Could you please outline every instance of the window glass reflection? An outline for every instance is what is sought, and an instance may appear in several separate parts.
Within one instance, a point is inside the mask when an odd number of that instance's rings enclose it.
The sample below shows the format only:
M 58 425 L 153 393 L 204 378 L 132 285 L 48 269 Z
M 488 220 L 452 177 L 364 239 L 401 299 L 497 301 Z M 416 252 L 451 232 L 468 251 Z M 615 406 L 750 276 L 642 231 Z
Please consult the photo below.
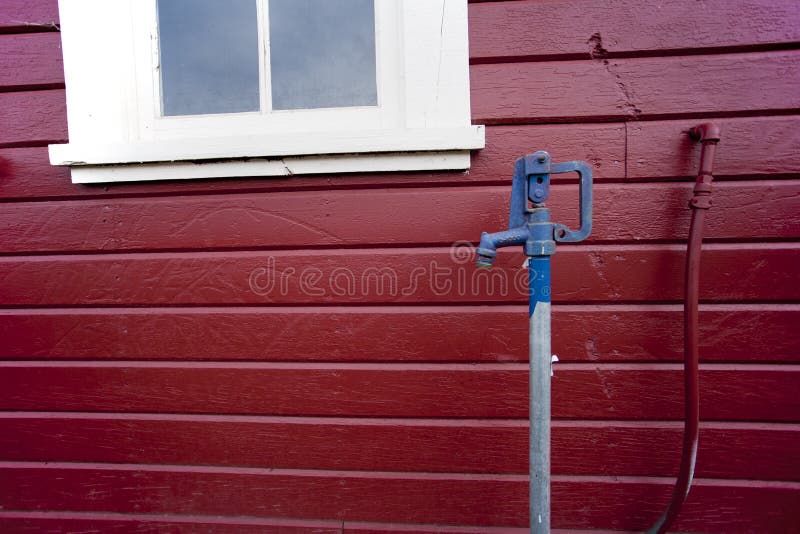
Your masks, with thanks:
M 256 0 L 157 0 L 158 15 L 162 103 L 162 112 L 164 116 L 258 111 L 260 106 L 259 89 L 259 65 L 257 11 Z
M 278 110 L 377 105 L 374 0 L 269 0 L 270 57 L 272 94 L 272 108 Z

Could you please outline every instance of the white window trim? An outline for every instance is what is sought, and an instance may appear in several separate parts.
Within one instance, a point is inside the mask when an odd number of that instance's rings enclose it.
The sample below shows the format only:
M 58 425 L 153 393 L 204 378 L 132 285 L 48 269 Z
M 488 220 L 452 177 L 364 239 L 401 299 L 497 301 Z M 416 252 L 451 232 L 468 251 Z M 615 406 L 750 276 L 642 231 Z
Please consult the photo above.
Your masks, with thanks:
M 51 164 L 72 166 L 72 181 L 78 183 L 187 178 L 408 170 L 469 169 L 469 150 L 484 148 L 484 127 L 470 125 L 468 63 L 467 0 L 376 0 L 376 37 L 379 95 L 379 107 L 281 111 L 220 115 L 160 117 L 160 104 L 155 0 L 59 0 L 68 108 L 70 143 L 50 146 Z
M 241 136 L 259 135 L 267 128 L 282 134 L 316 131 L 339 132 L 346 123 L 346 130 L 383 130 L 396 128 L 400 110 L 399 74 L 402 68 L 400 54 L 381 52 L 396 50 L 401 46 L 399 25 L 395 22 L 403 15 L 401 5 L 395 1 L 378 0 L 375 4 L 377 78 L 379 105 L 375 106 L 316 109 L 300 109 L 228 114 L 161 117 L 161 87 L 158 73 L 159 61 L 156 1 L 138 0 L 134 14 L 134 28 L 148 28 L 147 32 L 133 31 L 137 72 L 151 72 L 154 76 L 138 76 L 137 109 L 142 140 L 158 140 L 185 139 L 188 131 L 191 135 L 204 134 L 203 137 L 215 137 L 214 132 L 223 129 L 236 131 Z M 267 0 L 256 0 L 259 10 L 259 37 L 264 45 L 260 47 L 261 73 L 260 88 L 262 109 L 271 110 L 271 93 L 269 89 L 268 38 Z

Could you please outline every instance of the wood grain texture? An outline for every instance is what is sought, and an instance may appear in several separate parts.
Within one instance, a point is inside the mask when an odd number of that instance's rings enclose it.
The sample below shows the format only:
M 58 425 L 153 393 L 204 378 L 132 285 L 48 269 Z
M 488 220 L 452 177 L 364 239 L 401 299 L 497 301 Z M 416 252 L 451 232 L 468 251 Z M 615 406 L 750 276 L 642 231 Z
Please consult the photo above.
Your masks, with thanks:
M 452 256 L 448 244 L 504 228 L 513 160 L 525 153 L 546 148 L 556 161 L 579 159 L 591 162 L 597 182 L 594 244 L 560 247 L 554 259 L 554 351 L 561 357 L 554 379 L 554 526 L 567 532 L 645 529 L 667 503 L 681 440 L 681 288 L 689 190 L 700 151 L 686 137 L 687 128 L 711 117 L 724 128 L 716 162 L 715 206 L 709 216 L 701 285 L 702 424 L 696 481 L 676 530 L 698 532 L 790 532 L 800 530 L 797 390 L 800 384 L 798 200 L 800 193 L 800 50 L 800 10 L 795 2 L 758 0 L 657 3 L 529 0 L 470 3 L 472 97 L 475 123 L 488 123 L 487 148 L 473 154 L 470 173 L 423 172 L 79 186 L 69 183 L 69 170 L 49 166 L 45 144 L 67 138 L 56 0 L 4 0 L 0 6 L 0 202 L 0 394 L 0 531 L 204 532 L 527 533 L 527 330 L 523 294 L 491 292 L 469 262 Z M 572 223 L 577 196 L 573 176 L 557 176 L 553 193 L 554 219 Z M 260 294 L 271 257 L 277 273 L 296 271 L 285 288 Z M 359 280 L 353 291 L 332 292 L 331 277 L 341 267 Z M 501 254 L 498 272 L 518 273 L 521 257 L 518 251 Z M 376 276 L 387 266 L 399 276 L 396 294 Z M 298 272 L 319 268 L 323 282 L 300 285 Z M 416 287 L 400 295 L 420 269 L 427 269 Z M 437 282 L 431 279 L 434 267 L 449 269 Z
M 479 527 L 436 525 L 423 525 L 419 524 L 407 525 L 395 523 L 352 522 L 344 521 L 343 526 L 343 532 L 357 532 L 361 534 L 383 534 L 401 532 L 408 534 L 437 534 L 441 533 L 456 534 L 524 534 L 529 531 L 528 527 L 495 527 L 483 526 Z M 605 530 L 561 529 L 555 528 L 550 530 L 554 534 L 616 534 L 620 531 Z M 488 1 L 506 1 L 504 0 L 484 0 Z
M 499 255 L 493 271 L 477 270 L 469 257 L 456 259 L 450 249 L 440 248 L 343 250 L 41 256 L 22 258 L 0 258 L 0 278 L 4 283 L 4 306 L 114 306 L 359 304 L 402 303 L 527 303 L 527 272 L 521 269 L 522 252 L 506 250 Z M 683 296 L 684 245 L 562 247 L 553 259 L 553 300 L 558 303 L 669 301 L 680 302 Z M 794 243 L 760 245 L 706 244 L 701 269 L 701 300 L 706 301 L 784 302 L 800 300 L 800 288 L 796 283 L 800 246 Z
M 342 473 L 215 469 L 108 467 L 61 464 L 47 466 L 11 464 L 2 470 L 4 481 L 0 494 L 10 509 L 65 509 L 77 512 L 168 513 L 216 515 L 240 515 L 357 521 L 406 522 L 508 526 L 527 526 L 527 482 L 522 476 L 440 475 Z M 798 491 L 796 484 L 698 479 L 675 529 L 705 532 L 784 532 L 800 523 L 796 502 Z M 657 515 L 671 488 L 670 479 L 590 477 L 555 477 L 553 487 L 553 526 L 560 528 L 596 528 L 642 529 Z M 718 503 L 713 510 L 704 503 Z
M 57 362 L 0 362 L 0 410 L 79 411 L 333 416 L 511 418 L 528 417 L 527 366 L 523 364 L 314 364 L 274 363 L 270 364 L 157 362 L 119 363 Z M 682 369 L 680 365 L 630 364 L 563 364 L 558 365 L 553 383 L 553 417 L 558 418 L 601 419 L 678 419 L 682 418 Z M 706 420 L 798 422 L 800 402 L 793 393 L 800 385 L 800 366 L 704 365 L 700 371 L 701 413 Z
M 690 115 L 727 113 L 758 110 L 765 112 L 800 108 L 800 94 L 795 90 L 800 83 L 799 51 L 712 56 L 622 59 L 563 62 L 487 64 L 471 66 L 472 101 L 472 120 L 478 123 L 539 122 L 576 122 L 649 118 L 673 118 Z
M 70 532 L 76 531 L 124 533 L 155 533 L 170 532 L 193 533 L 251 533 L 276 532 L 292 534 L 310 533 L 319 534 L 354 532 L 361 534 L 384 534 L 401 532 L 406 534 L 524 534 L 528 529 L 509 527 L 432 525 L 357 521 L 276 519 L 235 516 L 196 516 L 172 514 L 129 514 L 86 512 L 50 512 L 22 511 L 6 512 L 0 511 L 0 525 L 4 532 L 41 532 L 51 528 L 56 532 L 67 528 Z M 619 531 L 598 530 L 552 529 L 553 534 L 613 534 Z
M 66 111 L 66 104 L 63 89 L 51 90 L 16 92 L 0 92 L 0 122 L 3 126 L 0 130 L 0 147 L 6 147 L 39 144 L 55 141 L 65 140 L 67 136 Z
M 621 53 L 693 51 L 708 48 L 760 46 L 800 41 L 800 14 L 794 2 L 755 0 L 739 3 L 734 11 L 728 4 L 719 0 L 698 6 L 689 2 L 676 2 L 666 6 L 652 2 L 620 2 L 610 5 L 587 1 L 575 3 L 528 1 L 472 4 L 469 9 L 470 55 L 473 60 L 483 61 L 514 58 L 527 59 L 562 55 L 592 57 L 602 54 L 595 44 L 612 55 Z M 56 0 L 38 0 L 34 1 L 8 0 L 0 13 L 0 31 L 54 29 L 58 21 Z M 547 28 L 548 32 L 530 31 L 530 19 Z
M 83 414 L 18 414 L 0 414 L 4 431 L 0 436 L 4 461 L 21 461 L 180 464 L 334 470 L 422 472 L 504 473 L 526 474 L 528 469 L 528 430 L 526 421 L 431 420 L 308 418 L 211 417 Z M 554 421 L 552 433 L 552 473 L 560 475 L 672 476 L 677 473 L 683 423 Z M 800 464 L 783 462 L 782 451 L 800 448 L 800 426 L 783 424 L 703 423 L 696 476 L 715 478 L 744 478 L 764 480 L 800 480 Z
M 725 119 L 713 119 L 721 127 L 723 139 L 718 146 L 714 168 L 715 177 L 750 175 L 795 175 L 800 173 L 800 121 L 797 116 Z M 638 179 L 654 177 L 689 176 L 696 174 L 699 167 L 699 147 L 688 138 L 687 131 L 698 122 L 692 121 L 660 121 L 629 123 L 626 128 L 627 171 L 629 178 Z
M 623 124 L 599 124 L 576 127 L 563 125 L 501 126 L 487 128 L 487 148 L 473 153 L 471 170 L 467 172 L 368 173 L 348 175 L 331 175 L 276 177 L 249 179 L 191 180 L 182 181 L 102 184 L 93 186 L 70 183 L 69 168 L 50 166 L 46 147 L 41 147 L 0 150 L 0 159 L 5 160 L 5 172 L 0 171 L 0 199 L 63 197 L 88 197 L 104 195 L 133 196 L 166 194 L 215 192 L 219 193 L 300 190 L 321 190 L 358 188 L 457 185 L 473 183 L 501 183 L 510 186 L 515 159 L 534 148 L 546 148 L 557 161 L 579 158 L 591 161 L 596 172 L 598 181 L 616 179 L 624 176 L 624 161 L 625 133 Z M 574 180 L 570 175 L 554 175 L 554 181 Z
M 507 229 L 508 186 L 458 188 L 331 191 L 316 203 L 305 192 L 296 192 L 91 200 L 0 204 L 0 253 L 218 249 L 258 247 L 271 248 L 329 246 L 436 244 L 447 245 L 465 240 L 477 241 L 482 232 Z M 686 240 L 690 211 L 686 206 L 691 195 L 691 183 L 669 183 L 663 184 L 597 184 L 594 189 L 593 232 L 589 242 Z M 713 200 L 714 208 L 705 227 L 704 239 L 784 239 L 800 237 L 800 220 L 796 216 L 800 181 L 732 182 L 716 184 Z M 577 227 L 577 185 L 565 184 L 552 187 L 551 219 Z M 740 209 L 744 198 L 750 204 L 758 204 L 758 211 Z
M 17 87 L 27 87 L 39 85 L 64 85 L 63 64 L 60 46 L 60 33 L 50 32 L 46 33 L 0 35 L 0 88 Z
M 335 520 L 303 520 L 279 518 L 233 517 L 178 514 L 129 514 L 86 512 L 63 512 L 14 511 L 0 513 L 0 525 L 4 532 L 22 533 L 29 532 L 57 532 L 117 533 L 197 533 L 231 533 L 242 534 L 272 532 L 295 534 L 341 534 L 343 522 Z
M 0 159 L 6 163 L 0 170 L 0 198 L 5 200 L 71 197 L 159 195 L 181 193 L 216 193 L 340 189 L 381 186 L 388 187 L 459 185 L 474 183 L 510 185 L 514 162 L 520 155 L 539 149 L 547 149 L 556 161 L 579 159 L 592 163 L 595 182 L 657 180 L 692 177 L 697 171 L 699 160 L 699 146 L 689 142 L 687 132 L 697 121 L 645 121 L 625 124 L 540 125 L 491 126 L 486 129 L 487 147 L 474 153 L 470 173 L 391 173 L 332 176 L 299 176 L 263 179 L 238 179 L 106 184 L 91 186 L 70 183 L 68 168 L 50 166 L 45 147 L 21 148 L 0 150 Z M 716 119 L 723 129 L 724 140 L 718 147 L 714 178 L 792 176 L 800 174 L 800 118 L 796 116 Z M 552 175 L 554 183 L 573 179 L 572 175 Z
M 342 521 L 332 520 L 326 521 L 282 519 L 234 518 L 169 514 L 134 514 L 130 515 L 101 513 L 62 513 L 18 512 L 4 513 L 0 512 L 0 528 L 3 532 L 12 534 L 49 532 L 47 533 L 74 532 L 125 534 L 129 533 L 142 534 L 149 533 L 153 534 L 178 532 L 182 534 L 219 534 L 223 533 L 238 534 L 262 534 L 266 532 L 278 532 L 282 534 L 343 534 Z
M 0 12 L 0 31 L 48 31 L 55 30 L 59 20 L 57 0 L 4 0 Z
M 236 309 L 231 308 L 14 310 L 0 311 L 0 337 L 3 341 L 2 359 L 197 360 L 311 361 L 523 362 L 528 360 L 526 308 L 522 305 L 485 308 L 463 307 L 356 307 Z M 633 362 L 637 361 L 682 362 L 682 311 L 680 305 L 642 306 L 553 306 L 553 350 L 563 362 Z M 700 358 L 708 362 L 800 362 L 800 308 L 796 305 L 701 305 L 700 320 Z M 470 335 L 445 335 L 441 333 L 470 331 Z
M 734 10 L 726 0 L 714 0 L 702 3 L 680 1 L 667 4 L 653 0 L 639 1 L 627 0 L 610 3 L 584 0 L 569 2 L 529 0 L 513 2 L 471 4 L 469 11 L 470 39 L 470 57 L 477 61 L 520 60 L 555 57 L 563 55 L 589 58 L 611 54 L 687 52 L 697 53 L 706 49 L 771 45 L 800 41 L 800 11 L 795 1 L 749 0 L 737 2 Z
M 784 110 L 800 107 L 800 99 L 794 89 L 800 81 L 795 51 L 684 58 L 647 58 L 600 61 L 483 65 L 471 66 L 473 121 L 480 123 L 585 121 L 676 116 L 689 114 Z M 66 122 L 63 90 L 0 94 L 0 109 L 6 109 L 6 115 L 0 115 L 4 122 L 19 126 L 1 133 L 0 144 L 20 144 L 65 139 Z M 37 119 L 41 110 L 47 110 Z

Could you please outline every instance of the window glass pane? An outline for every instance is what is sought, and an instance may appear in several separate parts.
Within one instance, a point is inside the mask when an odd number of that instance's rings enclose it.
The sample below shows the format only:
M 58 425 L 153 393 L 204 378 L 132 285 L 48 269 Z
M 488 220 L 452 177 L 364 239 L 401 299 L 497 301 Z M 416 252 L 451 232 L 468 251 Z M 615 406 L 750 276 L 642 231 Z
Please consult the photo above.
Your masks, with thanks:
M 374 2 L 369 0 L 269 0 L 270 59 L 273 110 L 377 105 Z
M 207 114 L 258 111 L 260 106 L 259 91 L 259 66 L 257 9 L 256 0 L 158 0 L 160 62 L 163 108 L 163 115 Z

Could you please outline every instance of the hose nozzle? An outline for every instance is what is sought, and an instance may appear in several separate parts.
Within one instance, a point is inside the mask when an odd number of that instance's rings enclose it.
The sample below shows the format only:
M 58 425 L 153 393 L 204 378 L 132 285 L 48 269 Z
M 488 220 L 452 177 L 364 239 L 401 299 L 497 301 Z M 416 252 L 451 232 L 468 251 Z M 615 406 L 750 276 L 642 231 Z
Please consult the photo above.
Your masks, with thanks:
M 479 245 L 476 251 L 477 258 L 476 261 L 476 265 L 478 268 L 491 269 L 494 260 L 497 254 L 496 247 L 491 235 L 483 231 Z

